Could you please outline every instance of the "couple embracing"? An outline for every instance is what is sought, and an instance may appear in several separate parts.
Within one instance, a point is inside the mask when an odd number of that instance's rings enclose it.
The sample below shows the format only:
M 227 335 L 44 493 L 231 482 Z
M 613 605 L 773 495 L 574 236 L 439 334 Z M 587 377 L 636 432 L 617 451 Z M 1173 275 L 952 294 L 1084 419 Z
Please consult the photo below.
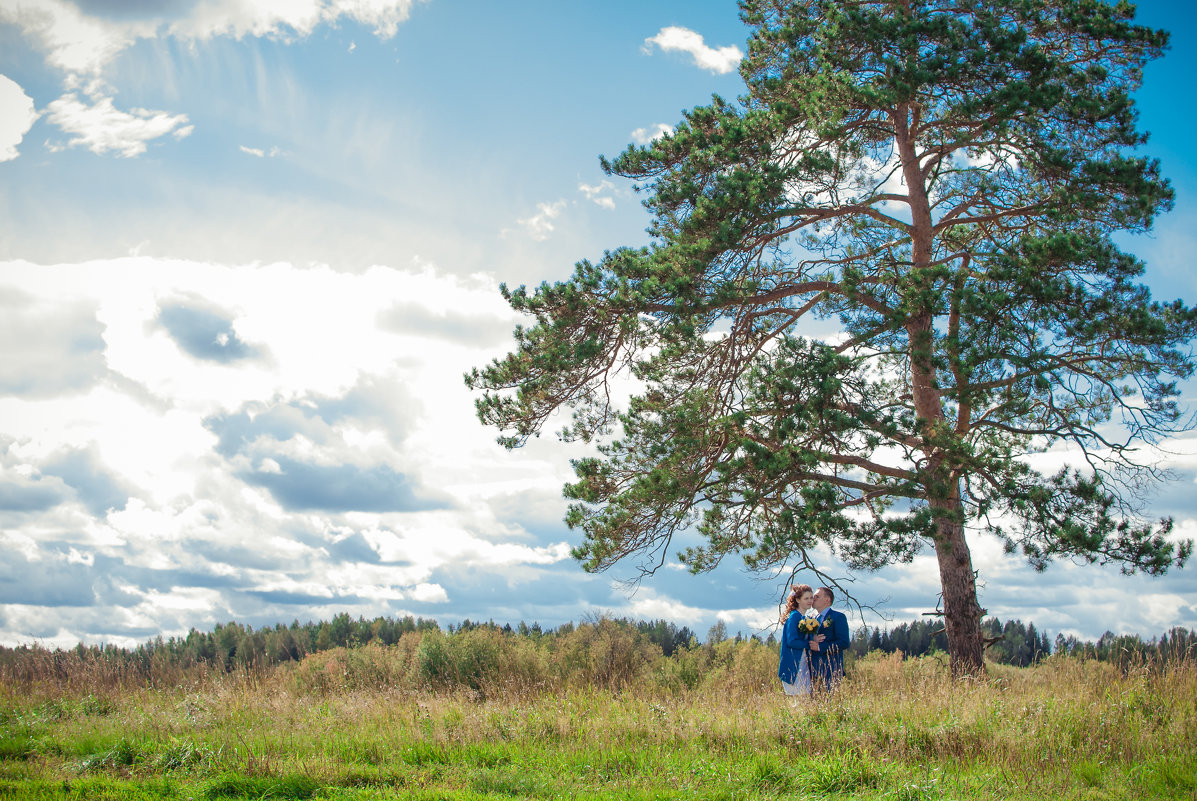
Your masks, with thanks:
M 831 608 L 835 596 L 828 587 L 820 587 L 816 590 L 805 584 L 793 585 L 781 617 L 783 629 L 779 670 L 778 674 L 786 695 L 810 695 L 815 689 L 832 690 L 843 677 L 843 652 L 851 645 L 847 616 Z

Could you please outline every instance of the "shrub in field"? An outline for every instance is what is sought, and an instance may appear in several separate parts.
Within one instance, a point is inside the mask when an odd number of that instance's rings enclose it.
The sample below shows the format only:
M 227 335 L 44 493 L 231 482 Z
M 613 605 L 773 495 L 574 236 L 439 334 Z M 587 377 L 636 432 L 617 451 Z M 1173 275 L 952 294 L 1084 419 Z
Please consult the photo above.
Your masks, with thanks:
M 522 693 L 533 692 L 547 686 L 552 681 L 548 648 L 534 638 L 503 634 L 500 640 L 498 684 L 504 691 Z M 486 689 L 497 689 L 497 687 L 490 687 Z
M 680 647 L 673 652 L 672 656 L 657 661 L 654 670 L 654 677 L 658 688 L 670 692 L 688 691 L 697 688 L 705 675 L 709 662 L 708 649 L 701 647 L 692 648 Z
M 608 689 L 619 689 L 633 683 L 645 673 L 650 665 L 663 656 L 661 648 L 636 628 L 608 618 L 602 618 L 596 621 L 584 623 L 558 638 L 554 661 L 555 670 L 562 680 L 571 684 Z
M 499 691 L 525 692 L 543 686 L 551 678 L 546 650 L 534 638 L 516 635 L 510 631 L 489 624 L 455 631 L 447 635 L 436 632 L 425 634 L 416 653 L 416 673 L 421 683 L 440 688 L 462 687 L 489 694 Z
M 550 677 L 546 652 L 530 638 L 514 636 L 495 627 L 481 626 L 445 634 L 437 630 L 404 633 L 393 646 L 387 647 L 375 642 L 360 647 L 336 648 L 308 655 L 291 672 L 291 683 L 296 691 L 323 695 L 336 692 L 400 687 L 414 690 L 423 687 L 440 690 L 463 688 L 489 693 L 499 690 L 523 692 L 543 686 Z
M 745 692 L 758 692 L 763 688 L 768 689 L 777 686 L 778 647 L 766 645 L 756 640 L 750 639 L 739 643 L 729 641 L 715 645 L 713 663 L 716 667 L 705 680 L 704 686 L 712 690 L 732 695 L 739 695 Z
M 293 670 L 290 681 L 298 692 L 323 695 L 340 692 L 383 688 L 406 685 L 409 664 L 404 661 L 402 651 L 373 644 L 355 648 L 337 648 L 306 656 Z
M 653 666 L 653 678 L 656 688 L 670 692 L 688 691 L 700 688 L 703 692 L 734 695 L 774 688 L 777 680 L 778 647 L 751 638 L 746 640 L 724 640 L 719 643 L 676 649 L 671 657 L 657 660 Z
M 434 688 L 466 687 L 478 691 L 499 684 L 502 679 L 500 657 L 503 651 L 503 633 L 491 627 L 478 627 L 446 635 L 439 632 L 428 632 L 422 639 L 416 653 L 419 678 L 426 684 Z

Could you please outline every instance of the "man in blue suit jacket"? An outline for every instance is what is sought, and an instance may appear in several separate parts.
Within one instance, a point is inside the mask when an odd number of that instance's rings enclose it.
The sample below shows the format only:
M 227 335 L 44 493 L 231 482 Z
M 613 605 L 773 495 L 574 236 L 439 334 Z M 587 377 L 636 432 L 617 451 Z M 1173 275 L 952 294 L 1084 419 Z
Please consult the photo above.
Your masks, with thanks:
M 834 689 L 842 678 L 844 670 L 843 653 L 852 644 L 846 615 L 830 608 L 835 598 L 832 590 L 826 587 L 820 587 L 814 592 L 813 605 L 819 614 L 819 632 L 825 635 L 825 639 L 820 643 L 810 642 L 807 646 L 809 650 L 812 682 L 816 688 L 821 687 L 826 690 Z

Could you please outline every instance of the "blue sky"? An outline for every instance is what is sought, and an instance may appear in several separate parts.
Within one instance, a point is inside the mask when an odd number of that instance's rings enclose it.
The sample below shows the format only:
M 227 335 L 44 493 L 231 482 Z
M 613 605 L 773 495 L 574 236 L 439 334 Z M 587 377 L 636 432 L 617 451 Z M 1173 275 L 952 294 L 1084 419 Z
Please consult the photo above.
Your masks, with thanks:
M 733 630 L 758 631 L 774 616 L 782 582 L 748 575 L 732 563 L 699 578 L 669 566 L 631 595 L 617 582 L 631 572 L 588 576 L 570 559 L 560 489 L 579 450 L 545 437 L 509 454 L 476 422 L 461 374 L 508 350 L 514 318 L 496 287 L 564 278 L 577 260 L 646 241 L 647 218 L 629 185 L 603 176 L 597 161 L 678 122 L 683 110 L 742 89 L 734 66 L 747 38 L 732 3 L 610 1 L 598 3 L 369 0 L 262 2 L 0 0 L 0 459 L 0 643 L 136 642 L 234 619 L 256 625 L 350 613 L 559 623 L 603 612 L 672 620 L 703 632 L 719 618 Z M 1042 575 L 1002 556 L 998 543 L 975 537 L 983 606 L 996 614 L 1091 638 L 1108 629 L 1156 634 L 1173 625 L 1197 627 L 1197 565 L 1159 579 L 1120 576 L 1116 569 L 1055 565 Z M 1124 240 L 1146 262 L 1156 297 L 1197 299 L 1190 254 L 1197 251 L 1197 181 L 1190 154 L 1194 112 L 1182 99 L 1196 70 L 1193 20 L 1165 1 L 1140 4 L 1142 21 L 1173 30 L 1172 52 L 1148 68 L 1139 103 L 1150 146 L 1178 191 L 1177 207 L 1149 236 Z M 856 578 L 854 593 L 901 621 L 935 607 L 937 585 L 932 558 Z M 1178 476 L 1149 503 L 1151 515 L 1175 515 L 1180 536 L 1197 536 L 1197 437 L 1174 438 L 1160 456 Z

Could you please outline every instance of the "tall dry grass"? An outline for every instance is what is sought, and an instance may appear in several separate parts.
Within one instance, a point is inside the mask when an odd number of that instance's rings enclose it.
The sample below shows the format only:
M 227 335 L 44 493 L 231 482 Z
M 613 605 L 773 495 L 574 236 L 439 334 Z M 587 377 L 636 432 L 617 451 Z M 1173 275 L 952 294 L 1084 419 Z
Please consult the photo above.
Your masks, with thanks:
M 955 797 L 985 797 L 984 786 L 1048 797 L 1119 797 L 1156 780 L 1156 798 L 1197 793 L 1197 661 L 1187 656 L 1163 662 L 1144 660 L 1123 667 L 1073 656 L 1053 656 L 1028 669 L 991 665 L 982 679 L 954 680 L 943 660 L 872 654 L 856 662 L 836 693 L 791 700 L 779 693 L 775 649 L 752 641 L 683 649 L 667 659 L 621 629 L 598 621 L 548 645 L 485 628 L 456 633 L 410 632 L 394 645 L 334 649 L 273 669 L 188 673 L 175 684 L 109 671 L 92 662 L 51 661 L 38 670 L 0 676 L 0 767 L 22 776 L 53 780 L 104 771 L 133 776 L 168 775 L 273 777 L 299 775 L 320 783 L 421 781 L 468 787 L 494 781 L 526 795 L 550 793 L 557 785 L 525 786 L 520 766 L 534 764 L 564 790 L 597 786 L 653 792 L 689 787 L 696 792 L 785 793 L 821 783 L 824 792 L 910 798 L 937 797 L 927 787 L 955 787 Z

